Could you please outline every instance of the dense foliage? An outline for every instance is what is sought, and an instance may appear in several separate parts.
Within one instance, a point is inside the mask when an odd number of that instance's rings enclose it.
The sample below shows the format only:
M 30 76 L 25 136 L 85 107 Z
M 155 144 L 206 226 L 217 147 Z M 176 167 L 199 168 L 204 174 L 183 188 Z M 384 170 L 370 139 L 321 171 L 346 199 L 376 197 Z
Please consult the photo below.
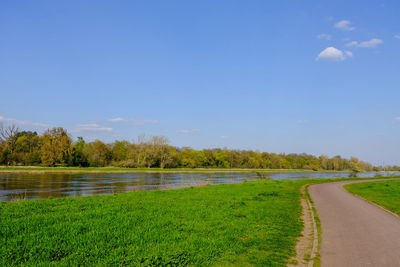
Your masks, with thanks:
M 373 171 L 383 170 L 383 167 L 375 167 L 368 163 L 361 161 L 356 158 L 345 159 L 338 156 L 331 158 L 324 156 L 316 156 L 304 154 L 277 154 L 247 150 L 211 149 L 196 150 L 189 148 L 177 148 L 169 145 L 167 138 L 160 136 L 149 137 L 141 136 L 134 142 L 124 141 L 116 141 L 111 144 L 106 144 L 99 140 L 87 143 L 80 136 L 75 143 L 64 128 L 51 128 L 41 135 L 30 131 L 20 131 L 15 127 L 0 128 L 0 165 L 28 165 L 61 166 L 100 167 L 109 166 L 135 168 L 176 168 L 180 167 L 189 168 L 245 168 L 278 169 L 332 170 Z M 400 170 L 400 167 L 388 167 L 384 170 Z

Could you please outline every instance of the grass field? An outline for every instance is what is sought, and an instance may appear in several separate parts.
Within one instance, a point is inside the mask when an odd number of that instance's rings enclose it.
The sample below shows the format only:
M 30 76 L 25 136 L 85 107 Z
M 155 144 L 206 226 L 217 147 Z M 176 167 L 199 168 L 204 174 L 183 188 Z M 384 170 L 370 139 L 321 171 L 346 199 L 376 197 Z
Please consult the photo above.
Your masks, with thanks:
M 306 184 L 344 180 L 348 179 L 316 179 L 312 180 L 263 180 L 237 184 L 210 186 L 173 190 L 140 192 L 84 197 L 77 197 L 10 202 L 0 202 L 0 266 L 16 265 L 43 266 L 98 265 L 102 266 L 117 265 L 152 266 L 231 266 L 285 266 L 290 258 L 295 255 L 295 245 L 303 227 L 301 219 L 300 188 Z M 392 182 L 379 182 L 382 187 L 387 183 L 391 183 L 393 200 L 399 202 L 395 197 L 400 191 L 400 180 L 392 187 Z
M 394 180 L 390 181 L 371 182 L 350 184 L 345 186 L 346 189 L 351 192 L 386 208 L 400 215 L 400 180 Z
M 151 168 L 128 168 L 106 167 L 51 167 L 29 166 L 23 166 L 19 167 L 13 166 L 9 167 L 5 166 L 0 166 L 0 172 L 33 172 L 37 171 L 48 172 L 122 172 L 133 173 L 131 172 L 140 173 L 150 173 L 152 172 L 157 173 L 161 172 L 182 173 L 204 173 L 227 172 L 315 172 L 311 170 L 297 169 L 248 169 L 226 168 L 175 168 L 171 169 Z M 333 171 L 317 171 L 320 172 L 335 172 Z
M 231 185 L 212 186 L 165 191 L 140 192 L 101 196 L 66 198 L 0 203 L 1 220 L 0 225 L 0 265 L 26 264 L 31 265 L 51 264 L 58 265 L 163 265 L 170 264 L 199 266 L 235 264 L 241 266 L 249 265 L 266 266 L 284 266 L 290 257 L 294 255 L 296 240 L 302 231 L 301 210 L 299 202 L 301 195 L 299 188 L 310 181 L 258 181 Z

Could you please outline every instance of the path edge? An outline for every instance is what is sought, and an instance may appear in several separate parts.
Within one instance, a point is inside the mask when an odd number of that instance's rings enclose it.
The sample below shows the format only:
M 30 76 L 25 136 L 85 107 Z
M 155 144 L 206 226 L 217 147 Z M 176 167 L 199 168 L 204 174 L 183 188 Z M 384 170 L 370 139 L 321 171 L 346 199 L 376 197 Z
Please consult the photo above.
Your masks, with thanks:
M 396 213 L 389 210 L 383 206 L 380 205 L 374 202 L 356 194 L 352 192 L 345 188 L 346 185 L 350 185 L 355 183 L 350 183 L 348 184 L 342 185 L 342 188 L 347 192 L 354 196 L 371 204 L 398 218 L 400 218 L 400 215 Z M 375 181 L 369 181 L 363 183 L 374 182 L 380 182 L 394 180 L 399 180 L 400 178 L 396 178 L 398 179 L 379 180 Z M 364 182 L 359 182 L 362 183 Z
M 319 235 L 321 234 L 320 227 L 320 222 L 315 207 L 308 190 L 310 185 L 311 184 L 307 184 L 306 186 L 305 184 L 305 195 L 310 211 L 312 220 L 313 228 L 313 245 L 310 257 L 311 259 L 308 264 L 308 267 L 319 266 L 320 264 L 320 259 L 319 252 L 321 236 Z
M 296 256 L 292 257 L 287 265 L 289 267 L 307 266 L 308 267 L 319 266 L 319 255 L 318 251 L 319 247 L 319 233 L 316 219 L 318 219 L 312 200 L 308 192 L 308 187 L 312 184 L 305 184 L 299 189 L 302 195 L 300 201 L 302 209 L 302 218 L 304 225 L 302 232 L 302 234 L 297 241 L 296 248 Z M 297 246 L 305 241 L 307 245 L 307 250 L 303 250 Z M 292 261 L 297 262 L 295 263 L 290 263 Z M 306 228 L 306 224 L 309 225 Z

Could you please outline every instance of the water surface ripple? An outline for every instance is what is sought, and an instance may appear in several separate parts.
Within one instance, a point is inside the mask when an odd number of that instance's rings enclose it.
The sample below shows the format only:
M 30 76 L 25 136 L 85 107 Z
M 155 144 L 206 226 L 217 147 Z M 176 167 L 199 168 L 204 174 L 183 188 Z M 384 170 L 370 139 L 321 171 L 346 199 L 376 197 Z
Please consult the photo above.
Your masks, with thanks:
M 162 190 L 198 186 L 224 184 L 239 183 L 245 181 L 251 181 L 266 178 L 279 180 L 280 179 L 289 179 L 330 178 L 347 177 L 351 174 L 347 172 L 289 172 L 285 172 L 257 173 L 252 172 L 248 173 L 84 173 L 0 173 L 0 202 L 26 199 L 27 200 L 54 197 L 85 196 L 137 191 Z M 378 173 L 373 172 L 368 172 L 364 173 L 359 173 L 357 177 L 375 177 Z M 389 172 L 381 172 L 379 175 L 385 176 L 393 174 Z

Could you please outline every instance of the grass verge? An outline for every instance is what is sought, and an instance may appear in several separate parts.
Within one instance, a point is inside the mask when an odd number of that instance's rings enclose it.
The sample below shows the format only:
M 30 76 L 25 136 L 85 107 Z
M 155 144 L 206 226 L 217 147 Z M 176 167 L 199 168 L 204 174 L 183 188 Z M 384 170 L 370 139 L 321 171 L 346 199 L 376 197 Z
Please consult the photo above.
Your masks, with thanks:
M 344 186 L 348 191 L 359 196 L 375 203 L 399 215 L 400 215 L 400 180 L 390 180 L 388 181 L 369 182 L 361 183 L 349 184 Z

